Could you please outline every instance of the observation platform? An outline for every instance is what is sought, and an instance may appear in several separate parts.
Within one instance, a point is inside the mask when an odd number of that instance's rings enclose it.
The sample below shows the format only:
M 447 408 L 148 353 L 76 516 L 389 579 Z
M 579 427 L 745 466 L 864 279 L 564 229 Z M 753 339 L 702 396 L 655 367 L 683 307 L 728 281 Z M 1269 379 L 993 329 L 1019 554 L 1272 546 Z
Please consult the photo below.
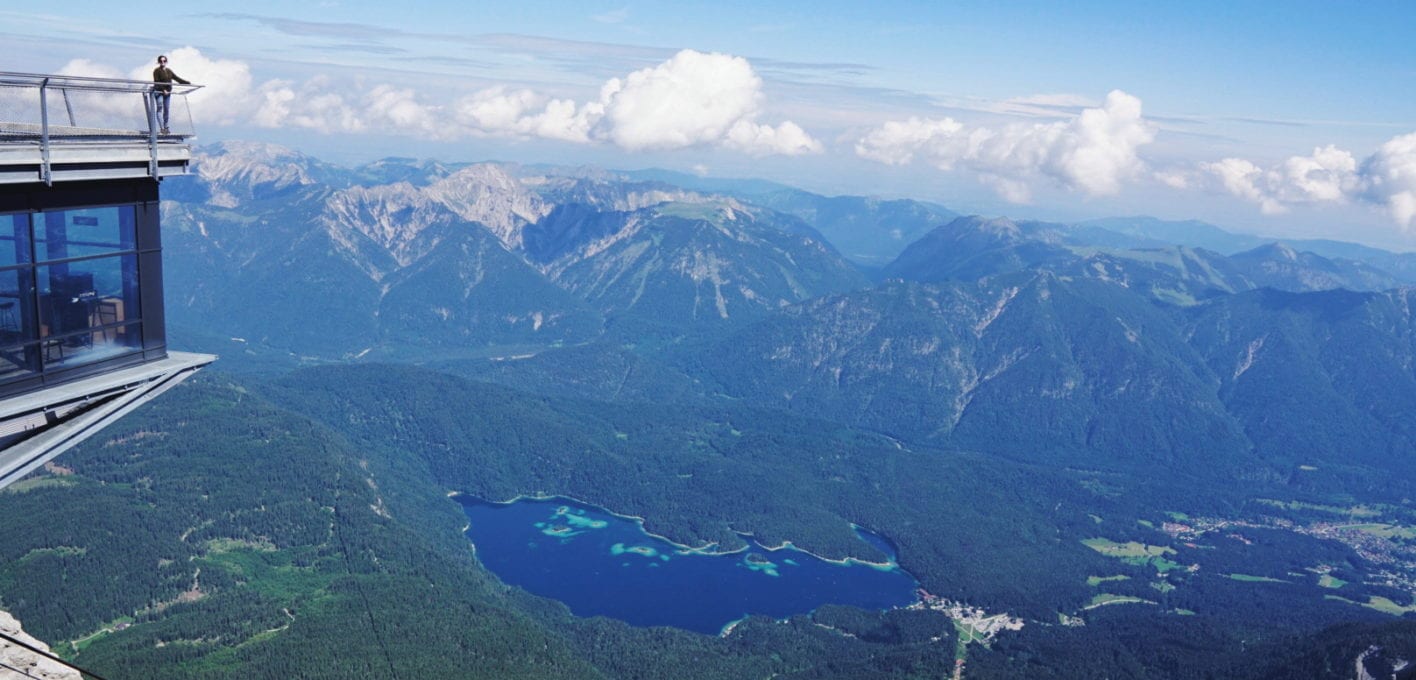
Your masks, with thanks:
M 0 72 L 0 184 L 115 179 L 185 175 L 191 160 L 190 142 L 195 136 L 187 97 L 201 86 L 172 84 L 170 93 L 161 93 L 153 82 Z M 166 126 L 162 119 L 162 106 L 169 108 Z
M 151 82 L 0 72 L 0 489 L 24 476 L 214 361 L 216 356 L 167 351 L 160 240 L 160 179 L 188 173 L 194 132 L 186 97 L 201 86 L 172 84 L 170 90 Z

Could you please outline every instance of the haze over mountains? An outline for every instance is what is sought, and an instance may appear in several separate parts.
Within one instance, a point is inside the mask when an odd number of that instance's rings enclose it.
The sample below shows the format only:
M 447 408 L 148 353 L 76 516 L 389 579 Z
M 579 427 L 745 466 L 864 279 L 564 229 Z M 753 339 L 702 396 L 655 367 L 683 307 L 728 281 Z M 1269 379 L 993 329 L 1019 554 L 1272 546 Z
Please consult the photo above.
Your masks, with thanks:
M 1415 335 L 1403 269 L 1403 256 L 1351 247 L 1362 259 L 1326 257 L 1276 242 L 1229 255 L 1180 244 L 1159 245 L 1161 238 L 1245 242 L 1209 226 L 1129 219 L 1075 225 L 955 215 L 923 203 L 818 196 L 776 187 L 733 188 L 736 198 L 587 168 L 563 170 L 485 163 L 458 166 L 393 159 L 346 171 L 277 147 L 228 143 L 201 156 L 196 179 L 172 181 L 167 213 L 170 289 L 185 291 L 168 310 L 173 322 L 324 360 L 411 355 L 437 360 L 519 353 L 522 348 L 586 345 L 592 355 L 609 358 L 619 343 L 677 346 L 630 361 L 653 363 L 659 379 L 914 440 L 1017 457 L 1111 467 L 1136 462 L 1247 469 L 1280 459 L 1296 465 L 1299 450 L 1323 460 L 1411 460 L 1416 450 L 1397 405 L 1415 393 L 1409 364 Z M 877 270 L 857 267 L 824 234 L 846 229 L 895 258 Z M 1273 424 L 1289 415 L 1273 405 L 1302 388 L 1305 434 L 1274 439 Z M 498 368 L 499 379 L 516 384 L 519 370 L 587 388 L 584 379 L 538 373 L 549 357 Z M 1395 394 L 1376 402 L 1360 387 L 1379 377 Z M 1343 362 L 1351 342 L 1383 350 Z M 1145 248 L 1118 248 L 1129 239 L 1144 239 Z M 901 244 L 894 234 L 921 234 Z
M 1416 608 L 1416 328 L 1413 256 L 1330 242 L 1270 243 L 1204 225 L 1130 218 L 1071 224 L 959 215 L 927 202 L 815 195 L 779 185 L 648 172 L 391 159 L 345 169 L 271 145 L 227 143 L 202 152 L 196 176 L 163 182 L 168 331 L 177 343 L 223 355 L 217 368 L 0 502 L 43 519 L 53 542 L 13 526 L 0 537 L 0 599 L 35 633 L 58 644 L 86 639 L 78 659 L 143 677 L 352 674 L 395 678 L 420 673 L 498 677 L 938 677 L 966 657 L 968 677 L 1340 677 L 1360 664 L 1375 673 L 1416 659 L 1409 618 Z M 830 607 L 779 622 L 753 616 L 720 638 L 572 616 L 562 606 L 504 586 L 478 564 L 449 491 L 500 501 L 522 495 L 570 496 L 630 516 L 685 546 L 791 543 L 829 558 L 880 559 L 851 529 L 860 524 L 889 538 L 930 599 L 885 613 Z M 100 596 L 114 572 L 138 585 L 118 596 Z M 1021 631 L 990 628 L 997 614 L 1023 622 Z

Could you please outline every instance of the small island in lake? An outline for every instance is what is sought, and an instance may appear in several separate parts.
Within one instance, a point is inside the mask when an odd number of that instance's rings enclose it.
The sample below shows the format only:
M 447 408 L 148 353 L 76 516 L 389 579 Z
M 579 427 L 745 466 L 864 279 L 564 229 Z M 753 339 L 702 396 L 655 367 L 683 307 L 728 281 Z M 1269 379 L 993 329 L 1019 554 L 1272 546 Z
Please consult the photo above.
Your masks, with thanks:
M 722 553 L 688 549 L 647 533 L 641 522 L 561 499 L 524 499 L 501 504 L 460 497 L 470 522 L 466 534 L 477 547 L 476 558 L 506 583 L 563 602 L 578 616 L 610 616 L 638 626 L 671 626 L 713 635 L 719 634 L 725 626 L 752 614 L 781 618 L 813 611 L 826 603 L 881 610 L 906 606 L 917 600 L 915 579 L 891 561 L 887 568 L 871 567 L 849 561 L 827 561 L 787 544 L 771 549 L 750 539 L 747 551 Z M 540 536 L 553 536 L 557 541 L 537 543 Z

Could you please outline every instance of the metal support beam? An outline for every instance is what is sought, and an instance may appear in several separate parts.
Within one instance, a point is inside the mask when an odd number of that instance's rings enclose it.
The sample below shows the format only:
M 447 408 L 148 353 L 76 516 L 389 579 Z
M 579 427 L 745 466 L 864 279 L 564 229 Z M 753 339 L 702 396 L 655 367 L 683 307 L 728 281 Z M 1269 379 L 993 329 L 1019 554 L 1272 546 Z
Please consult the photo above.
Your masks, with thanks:
M 44 184 L 52 186 L 52 179 L 49 154 L 50 140 L 47 107 L 47 89 L 49 78 L 44 78 L 39 87 L 41 123 L 41 154 L 42 158 L 41 173 L 41 178 Z
M 166 360 L 123 370 L 116 373 L 23 395 L 5 402 L 31 403 L 49 399 L 54 401 L 35 412 L 44 420 L 53 412 L 61 413 L 59 421 L 42 426 L 37 434 L 0 450 L 0 489 L 11 484 L 140 406 L 170 389 L 216 358 L 212 356 L 172 352 Z

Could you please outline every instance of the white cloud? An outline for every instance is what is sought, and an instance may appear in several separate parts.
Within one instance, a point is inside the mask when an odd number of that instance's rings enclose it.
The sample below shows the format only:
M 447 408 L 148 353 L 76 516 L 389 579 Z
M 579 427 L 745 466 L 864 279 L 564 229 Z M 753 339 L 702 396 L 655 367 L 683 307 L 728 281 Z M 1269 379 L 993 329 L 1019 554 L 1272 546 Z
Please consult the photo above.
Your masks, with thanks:
M 1398 224 L 1407 229 L 1416 227 L 1416 132 L 1393 138 L 1381 146 L 1378 151 L 1362 163 L 1359 173 L 1361 180 L 1359 195 L 1363 200 L 1384 206 Z
M 1187 189 L 1191 186 L 1192 180 L 1191 173 L 1177 169 L 1156 170 L 1154 174 L 1155 179 L 1165 185 L 1175 189 Z
M 824 149 L 821 143 L 813 138 L 795 123 L 787 121 L 775 127 L 751 122 L 747 120 L 738 120 L 729 131 L 724 145 L 755 155 L 797 155 L 805 153 L 821 153 Z
M 870 159 L 893 165 L 903 165 L 912 162 L 917 151 L 925 151 L 929 146 L 943 144 L 963 130 L 963 125 L 952 119 L 928 120 L 912 117 L 904 121 L 889 121 L 859 140 L 855 147 L 857 154 Z M 935 153 L 933 161 L 943 169 L 949 169 L 952 164 L 951 155 L 944 153 Z
M 414 90 L 388 85 L 377 85 L 364 97 L 367 116 L 372 125 L 385 129 L 392 129 L 427 137 L 440 138 L 449 135 L 450 126 L 440 122 L 444 117 L 438 108 L 418 103 Z
M 1359 165 L 1352 153 L 1332 145 L 1316 148 L 1309 156 L 1295 156 L 1269 169 L 1264 169 L 1246 159 L 1232 158 L 1200 165 L 1201 170 L 1215 177 L 1225 191 L 1259 205 L 1264 214 L 1284 213 L 1295 205 L 1360 202 L 1386 209 L 1402 228 L 1416 227 L 1416 132 L 1392 138 Z
M 856 144 L 856 153 L 862 157 L 893 164 L 908 164 L 918 156 L 945 171 L 960 167 L 974 172 L 1008 201 L 1025 202 L 1030 198 L 1032 181 L 1043 178 L 1090 195 L 1117 194 L 1123 181 L 1137 174 L 1144 167 L 1136 152 L 1155 138 L 1155 128 L 1143 118 L 1140 99 L 1118 90 L 1109 93 L 1102 107 L 1086 109 L 1071 119 L 1042 124 L 1012 125 L 997 129 L 966 126 L 950 118 L 928 120 L 915 118 L 889 122 L 863 136 Z
M 1266 174 L 1258 166 L 1246 160 L 1235 158 L 1227 158 L 1215 163 L 1206 163 L 1201 165 L 1202 169 L 1216 176 L 1230 193 L 1260 205 L 1261 211 L 1265 214 L 1277 214 L 1286 212 L 1287 208 L 1276 199 L 1262 186 L 1266 181 Z
M 99 78 L 124 79 L 125 77 L 118 69 L 86 59 L 72 59 L 58 71 L 58 75 Z
M 195 120 L 202 125 L 250 124 L 270 128 L 303 128 L 325 133 L 402 133 L 437 139 L 453 139 L 470 136 L 499 136 L 548 139 L 582 144 L 609 143 L 628 151 L 669 150 L 700 146 L 723 147 L 755 155 L 820 153 L 824 146 L 794 122 L 761 123 L 762 81 L 745 58 L 686 50 L 658 65 L 605 81 L 597 99 L 581 103 L 524 89 L 494 86 L 445 103 L 427 102 L 412 87 L 383 84 L 343 84 L 320 75 L 299 83 L 277 78 L 258 84 L 246 62 L 209 58 L 193 47 L 181 47 L 168 53 L 173 72 L 204 87 L 187 96 Z M 65 67 L 67 74 L 107 77 L 120 76 L 117 70 L 77 59 Z M 131 68 L 128 78 L 150 82 L 152 64 Z
M 546 138 L 579 143 L 590 143 L 589 131 L 594 122 L 603 110 L 598 104 L 579 107 L 570 99 L 552 99 L 525 89 L 510 91 L 503 87 L 493 87 L 463 98 L 454 106 L 454 122 L 473 134 Z
M 194 47 L 186 46 L 167 53 L 169 66 L 179 77 L 204 86 L 187 97 L 194 119 L 205 124 L 229 124 L 243 121 L 258 110 L 263 99 L 255 88 L 249 65 L 241 61 L 208 58 Z M 130 69 L 129 79 L 151 81 L 153 69 L 158 65 L 154 62 Z M 176 98 L 174 100 L 174 112 L 179 111 Z
M 1306 157 L 1293 157 L 1287 160 L 1282 169 L 1283 180 L 1289 192 L 1296 196 L 1292 200 L 1317 201 L 1329 201 L 1340 200 L 1352 190 L 1351 182 L 1355 176 L 1356 162 L 1351 153 L 1329 146 L 1315 149 L 1313 155 Z
M 61 110 L 74 116 L 74 124 L 83 127 L 147 129 L 146 114 L 143 99 L 135 94 L 105 93 L 89 91 L 65 92 L 65 108 L 59 109 L 50 104 L 51 124 L 68 122 L 62 118 L 56 121 L 53 117 Z M 85 59 L 73 59 L 58 71 L 59 75 L 93 78 L 125 79 L 124 75 L 117 69 Z
M 607 142 L 629 151 L 669 150 L 700 146 L 721 146 L 756 155 L 817 153 L 823 150 L 822 144 L 790 120 L 774 125 L 759 123 L 762 82 L 745 58 L 684 50 L 665 62 L 604 83 L 597 100 L 578 104 L 568 99 L 555 99 L 526 89 L 490 88 L 460 99 L 454 107 L 454 121 L 471 134 L 534 137 L 584 143 Z
M 631 73 L 622 81 L 614 78 L 603 87 L 601 97 L 604 113 L 594 134 L 630 151 L 673 149 L 701 145 L 722 144 L 753 154 L 795 154 L 821 151 L 821 145 L 794 123 L 785 122 L 775 127 L 756 123 L 762 96 L 762 82 L 746 59 L 723 54 L 683 50 L 660 65 Z

